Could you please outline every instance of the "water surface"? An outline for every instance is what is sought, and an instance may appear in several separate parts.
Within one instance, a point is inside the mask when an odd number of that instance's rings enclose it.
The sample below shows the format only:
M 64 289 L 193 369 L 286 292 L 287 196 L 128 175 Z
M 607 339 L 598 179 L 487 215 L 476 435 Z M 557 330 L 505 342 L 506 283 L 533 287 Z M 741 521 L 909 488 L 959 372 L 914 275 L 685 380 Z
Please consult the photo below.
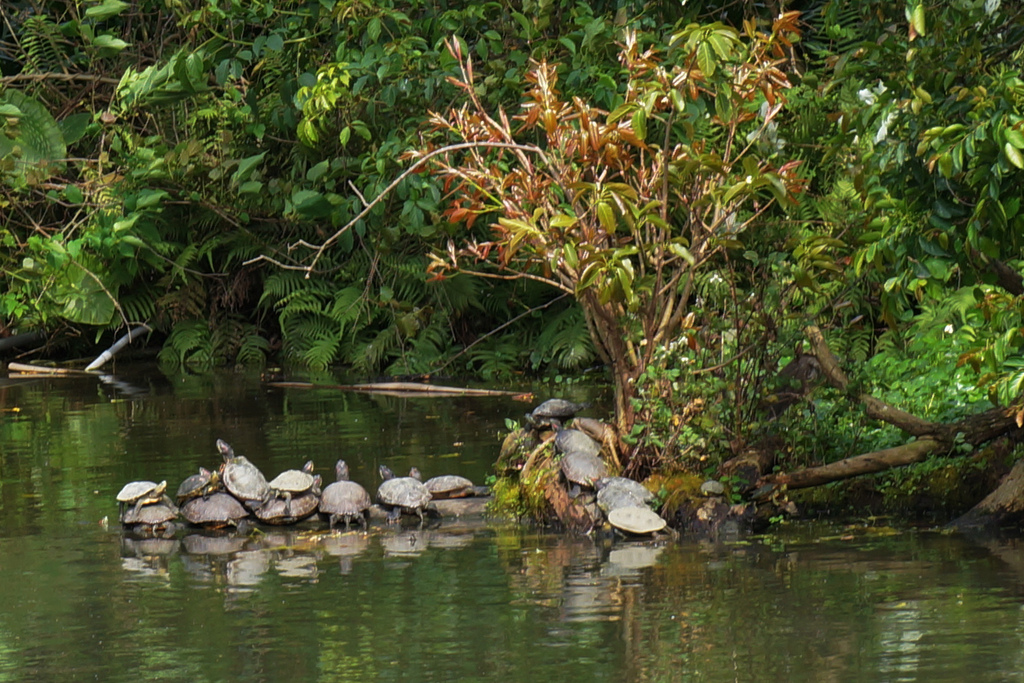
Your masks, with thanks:
M 451 471 L 482 481 L 496 455 L 505 416 L 519 417 L 527 407 L 511 399 L 399 399 L 321 390 L 269 389 L 255 376 L 228 373 L 169 380 L 150 370 L 127 370 L 115 384 L 94 379 L 38 379 L 0 384 L 0 680 L 209 681 L 717 681 L 999 681 L 1024 679 L 1024 546 L 1013 540 L 975 542 L 926 530 L 892 531 L 875 522 L 835 528 L 805 523 L 786 526 L 770 536 L 728 546 L 674 540 L 640 543 L 568 537 L 505 523 L 445 520 L 439 528 L 327 533 L 316 523 L 241 536 L 180 532 L 170 539 L 137 540 L 123 535 L 116 524 L 115 492 L 129 479 L 167 479 L 172 487 L 201 465 L 217 465 L 215 440 L 222 437 L 271 475 L 313 458 L 326 476 L 339 456 L 349 460 L 354 478 L 372 487 L 378 463 L 402 470 L 416 464 L 427 476 Z M 568 398 L 591 398 L 584 388 Z

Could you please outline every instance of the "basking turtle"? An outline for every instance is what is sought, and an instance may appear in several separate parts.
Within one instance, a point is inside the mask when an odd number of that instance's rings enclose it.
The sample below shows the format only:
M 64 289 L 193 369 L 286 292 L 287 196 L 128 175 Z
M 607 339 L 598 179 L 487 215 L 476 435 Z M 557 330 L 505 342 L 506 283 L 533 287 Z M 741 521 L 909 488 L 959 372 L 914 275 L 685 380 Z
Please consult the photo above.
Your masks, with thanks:
M 178 516 L 177 508 L 164 502 L 159 501 L 154 503 L 144 505 L 140 507 L 134 507 L 124 511 L 120 518 L 122 525 L 137 531 L 154 531 L 167 528 Z
M 613 527 L 630 534 L 641 535 L 654 533 L 665 528 L 666 522 L 663 518 L 646 506 L 628 506 L 614 509 L 608 515 L 608 521 Z
M 247 517 L 249 513 L 237 499 L 226 493 L 218 492 L 205 497 L 197 497 L 187 501 L 181 508 L 181 514 L 190 524 L 212 528 L 219 528 L 227 526 L 237 526 L 239 521 Z
M 593 489 L 597 481 L 607 475 L 607 469 L 603 461 L 595 455 L 577 451 L 565 453 L 559 463 L 561 471 L 570 485 L 570 498 L 578 497 L 581 488 Z
M 221 472 L 221 479 L 227 491 L 249 508 L 254 509 L 266 503 L 271 496 L 271 490 L 264 476 L 257 467 L 250 462 L 246 457 L 235 455 L 231 446 L 222 440 L 218 439 L 217 446 L 224 460 Z
M 629 490 L 621 487 L 612 486 L 598 489 L 597 498 L 597 503 L 599 507 L 606 515 L 616 509 L 623 507 L 635 507 L 646 506 L 646 503 Z
M 558 429 L 554 440 L 556 448 L 561 452 L 566 454 L 571 453 L 584 453 L 593 456 L 598 456 L 601 452 L 601 444 L 590 437 L 580 430 L 572 429 Z
M 180 505 L 193 498 L 200 497 L 207 497 L 211 494 L 221 489 L 221 483 L 219 473 L 200 467 L 198 473 L 190 476 L 181 483 L 176 494 L 177 503 Z
M 366 490 L 357 483 L 349 480 L 349 469 L 345 460 L 338 460 L 336 464 L 336 481 L 325 488 L 322 493 L 319 505 L 319 510 L 322 514 L 329 515 L 329 527 L 333 529 L 334 524 L 344 519 L 346 530 L 354 518 L 358 519 L 364 529 L 368 526 L 365 514 L 371 504 L 371 500 Z
M 286 497 L 273 497 L 254 511 L 257 518 L 264 523 L 277 525 L 291 524 L 302 520 L 312 515 L 317 511 L 320 501 L 320 489 L 321 479 L 320 475 L 311 476 L 312 482 L 307 490 Z
M 614 431 L 612 427 L 606 423 L 593 418 L 581 417 L 575 417 L 572 422 L 572 427 L 583 432 L 590 437 L 599 442 L 603 442 L 608 438 L 614 436 Z
M 476 488 L 470 480 L 464 477 L 456 475 L 441 475 L 432 478 L 426 481 L 425 485 L 430 492 L 433 499 L 445 499 L 466 497 L 470 497 L 476 495 Z
M 320 494 L 319 484 L 316 483 L 317 478 L 312 475 L 314 467 L 313 460 L 308 460 L 301 470 L 287 470 L 281 473 L 268 484 L 272 496 L 276 499 L 284 501 L 284 511 L 286 517 L 292 515 L 290 505 L 293 496 L 298 497 L 312 493 L 315 500 Z
M 116 496 L 119 503 L 119 516 L 123 519 L 126 505 L 133 504 L 135 514 L 144 506 L 162 502 L 174 509 L 174 504 L 165 494 L 167 485 L 166 481 L 162 481 L 158 484 L 150 481 L 134 481 L 125 485 Z
M 378 499 L 388 512 L 387 519 L 390 524 L 398 521 L 402 512 L 419 515 L 421 527 L 425 520 L 423 509 L 431 501 L 431 493 L 419 479 L 419 471 L 415 468 L 410 469 L 410 476 L 404 477 L 395 477 L 390 469 L 382 464 L 379 469 L 380 475 L 384 480 L 378 489 L 377 494 Z
M 526 422 L 536 429 L 553 426 L 557 428 L 563 421 L 574 417 L 576 413 L 589 407 L 590 403 L 575 403 L 562 399 L 549 399 L 534 408 L 532 412 L 525 414 Z
M 611 495 L 616 496 L 621 492 L 627 494 L 637 500 L 639 504 L 647 505 L 655 499 L 655 495 L 648 489 L 640 483 L 628 478 L 622 477 L 605 477 L 594 483 L 598 491 L 598 501 L 600 506 L 601 496 L 602 493 L 607 492 L 606 495 Z

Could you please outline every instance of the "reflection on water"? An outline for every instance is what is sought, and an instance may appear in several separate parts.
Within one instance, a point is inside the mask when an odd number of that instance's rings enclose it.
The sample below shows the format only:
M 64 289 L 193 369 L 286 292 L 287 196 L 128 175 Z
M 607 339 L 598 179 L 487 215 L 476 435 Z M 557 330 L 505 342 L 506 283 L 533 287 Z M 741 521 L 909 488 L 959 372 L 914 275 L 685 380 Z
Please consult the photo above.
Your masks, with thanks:
M 176 482 L 215 459 L 214 440 L 223 437 L 272 473 L 314 458 L 325 472 L 342 453 L 358 478 L 368 483 L 380 461 L 402 470 L 417 464 L 427 475 L 453 471 L 481 480 L 494 457 L 504 416 L 522 414 L 522 406 L 506 400 L 431 401 L 265 390 L 255 378 L 227 374 L 167 382 L 142 375 L 103 384 L 87 377 L 0 385 L 0 680 L 418 681 L 450 680 L 557 681 L 1018 681 L 1024 668 L 1024 550 L 1019 540 L 974 542 L 933 532 L 900 532 L 866 526 L 838 530 L 806 524 L 782 528 L 776 536 L 728 546 L 676 541 L 637 542 L 557 535 L 505 524 L 449 519 L 434 527 L 330 531 L 313 524 L 291 528 L 261 527 L 249 533 L 184 530 L 167 539 L 139 539 L 97 523 L 117 514 L 113 496 L 125 481 L 142 478 Z

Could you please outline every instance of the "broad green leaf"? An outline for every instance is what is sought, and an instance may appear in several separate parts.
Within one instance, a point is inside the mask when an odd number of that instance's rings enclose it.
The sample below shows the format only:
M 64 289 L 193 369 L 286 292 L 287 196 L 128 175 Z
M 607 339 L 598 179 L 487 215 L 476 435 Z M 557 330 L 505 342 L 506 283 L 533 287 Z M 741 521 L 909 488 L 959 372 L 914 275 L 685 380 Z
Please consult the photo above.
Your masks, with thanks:
M 118 0 L 105 0 L 101 3 L 88 8 L 85 12 L 86 17 L 97 21 L 101 21 L 117 15 L 130 7 L 129 3 Z
M 1008 160 L 1015 166 L 1020 169 L 1024 169 L 1024 156 L 1022 156 L 1021 151 L 1014 147 L 1010 142 L 1006 142 L 1003 149 Z
M 247 179 L 254 167 L 262 161 L 267 152 L 262 153 L 245 158 L 240 161 L 236 170 L 231 177 L 232 184 L 237 184 Z
M 615 233 L 617 225 L 613 208 L 608 202 L 601 201 L 597 205 L 597 212 L 600 223 L 607 233 L 611 234 Z
M 911 16 L 911 23 L 918 35 L 922 36 L 926 35 L 925 8 L 923 2 L 922 2 L 913 9 Z
M 130 44 L 123 40 L 107 34 L 102 34 L 95 37 L 91 42 L 95 47 L 120 51 L 130 46 Z
M 646 112 L 641 108 L 635 111 L 631 120 L 632 128 L 637 137 L 642 141 L 645 140 L 647 131 Z
M 716 63 L 712 48 L 707 42 L 703 42 L 698 45 L 696 53 L 696 57 L 698 65 L 701 71 L 706 77 L 710 77 L 714 74 Z
M 1006 141 L 1017 149 L 1024 149 L 1024 133 L 1015 128 L 1007 128 L 1005 132 Z

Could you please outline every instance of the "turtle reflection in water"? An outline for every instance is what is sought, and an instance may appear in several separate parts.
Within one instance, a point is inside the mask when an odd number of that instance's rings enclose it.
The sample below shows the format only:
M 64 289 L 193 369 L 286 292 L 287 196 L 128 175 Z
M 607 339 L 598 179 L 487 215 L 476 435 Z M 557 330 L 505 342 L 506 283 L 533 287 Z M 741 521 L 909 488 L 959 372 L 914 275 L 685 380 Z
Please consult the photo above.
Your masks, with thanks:
M 424 508 L 432 499 L 431 493 L 419 479 L 419 471 L 415 468 L 410 469 L 410 476 L 404 477 L 395 477 L 392 471 L 386 465 L 380 465 L 379 472 L 384 481 L 378 489 L 377 495 L 378 499 L 387 510 L 387 521 L 392 524 L 398 521 L 402 512 L 418 515 L 421 527 L 425 523 Z

